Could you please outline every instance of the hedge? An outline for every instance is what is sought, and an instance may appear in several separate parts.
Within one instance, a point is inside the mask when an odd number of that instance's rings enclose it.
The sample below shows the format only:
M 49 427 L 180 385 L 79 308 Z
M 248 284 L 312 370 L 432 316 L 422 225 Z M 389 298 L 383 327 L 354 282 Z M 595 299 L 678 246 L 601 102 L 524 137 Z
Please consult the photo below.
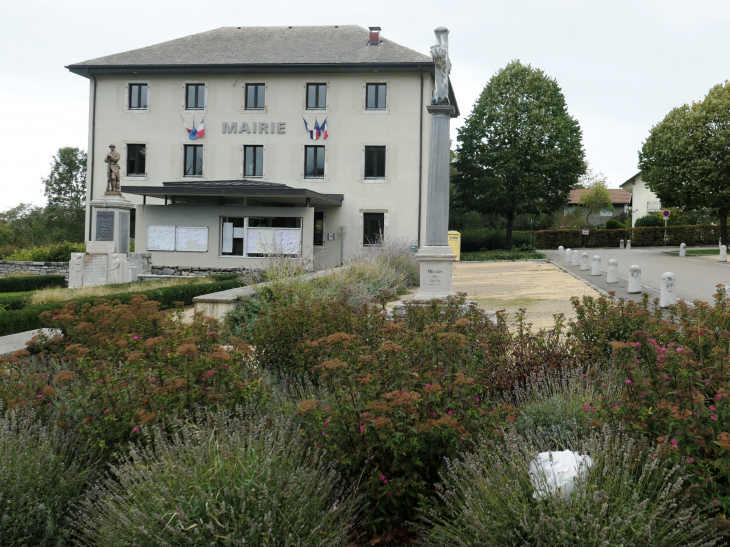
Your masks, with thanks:
M 58 287 L 66 287 L 66 278 L 61 275 L 53 275 L 39 276 L 35 276 L 21 276 L 0 278 L 0 293 L 15 292 L 23 292 Z
M 14 310 L 21 309 L 27 305 L 31 298 L 33 293 L 31 290 L 27 292 L 9 293 L 0 293 L 0 310 Z
M 186 305 L 192 304 L 193 298 L 200 295 L 231 289 L 241 286 L 241 282 L 237 279 L 229 279 L 206 284 L 181 285 L 145 291 L 133 291 L 104 296 L 99 296 L 73 299 L 72 301 L 82 304 L 95 302 L 101 300 L 118 300 L 122 303 L 128 303 L 134 295 L 142 294 L 159 303 L 162 310 L 172 308 L 175 302 L 182 302 Z M 67 302 L 52 302 L 48 303 L 30 306 L 17 310 L 0 312 L 0 336 L 37 329 L 45 327 L 39 316 L 42 312 L 57 310 Z M 230 274 L 220 277 L 229 277 Z
M 633 246 L 665 246 L 665 227 L 642 227 L 629 229 L 603 230 L 591 229 L 588 236 L 582 235 L 582 230 L 554 230 L 538 231 L 533 233 L 537 249 L 556 249 L 561 245 L 568 248 L 618 247 L 621 239 L 625 240 L 630 239 Z M 705 225 L 703 226 L 671 226 L 666 228 L 667 241 L 666 245 L 676 247 L 683 243 L 689 246 L 704 245 L 717 245 L 720 235 L 720 226 Z
M 461 252 L 470 252 L 487 251 L 499 249 L 504 249 L 506 241 L 506 230 L 483 228 L 475 228 L 461 231 Z M 530 239 L 529 233 L 515 231 L 513 234 L 513 246 L 517 247 L 529 245 Z

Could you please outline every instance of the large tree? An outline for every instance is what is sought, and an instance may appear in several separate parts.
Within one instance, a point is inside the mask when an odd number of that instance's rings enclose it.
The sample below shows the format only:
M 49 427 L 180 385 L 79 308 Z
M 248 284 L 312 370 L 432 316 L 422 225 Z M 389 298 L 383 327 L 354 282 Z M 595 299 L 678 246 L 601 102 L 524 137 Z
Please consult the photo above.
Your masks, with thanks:
M 599 213 L 603 210 L 608 210 L 613 211 L 614 208 L 611 201 L 611 196 L 607 188 L 605 181 L 601 180 L 597 180 L 590 184 L 588 191 L 583 193 L 579 199 L 579 206 L 586 214 L 585 221 L 587 225 L 590 214 Z
M 472 209 L 485 213 L 497 213 L 505 216 L 507 223 L 506 247 L 511 248 L 513 223 L 518 214 L 552 213 L 564 206 L 572 189 L 585 169 L 582 133 L 577 121 L 568 114 L 564 97 L 556 81 L 537 69 L 514 60 L 492 77 L 475 104 L 473 111 L 458 132 L 458 159 L 456 163 L 458 175 L 453 179 L 462 203 L 469 203 Z
M 675 108 L 658 124 L 653 127 L 639 154 L 639 167 L 648 187 L 657 194 L 663 205 L 694 209 L 709 208 L 717 210 L 720 221 L 722 243 L 728 245 L 727 217 L 730 212 L 730 81 L 712 88 L 703 101 Z
M 41 178 L 44 185 L 44 193 L 48 200 L 46 211 L 47 221 L 55 239 L 73 241 L 84 241 L 84 222 L 86 194 L 87 155 L 84 151 L 74 147 L 65 147 L 59 149 L 56 155 L 52 158 L 50 175 L 46 178 Z

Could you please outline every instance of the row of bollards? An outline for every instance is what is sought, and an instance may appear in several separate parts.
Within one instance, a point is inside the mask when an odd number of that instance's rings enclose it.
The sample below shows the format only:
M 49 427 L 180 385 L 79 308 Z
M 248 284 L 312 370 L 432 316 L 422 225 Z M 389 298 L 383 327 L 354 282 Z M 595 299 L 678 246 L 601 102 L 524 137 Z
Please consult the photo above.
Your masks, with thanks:
M 589 268 L 589 254 L 585 252 L 581 253 L 577 250 L 567 249 L 560 245 L 558 251 L 560 255 L 564 255 L 564 262 L 573 266 L 580 266 L 580 271 L 591 271 L 591 276 L 600 276 L 602 272 L 601 255 L 594 255 L 592 259 L 592 266 Z M 676 303 L 675 275 L 669 271 L 662 275 L 660 295 L 660 308 L 666 308 Z M 642 292 L 641 275 L 641 267 L 633 264 L 629 269 L 628 294 L 638 294 Z M 612 258 L 608 263 L 606 282 L 610 284 L 618 283 L 618 262 Z M 627 247 L 630 250 L 630 240 Z
M 631 240 L 627 240 L 625 245 L 623 239 L 621 239 L 619 245 L 619 249 L 621 250 L 625 249 L 627 250 L 631 250 Z
M 719 262 L 727 262 L 728 260 L 727 249 L 727 245 L 719 245 Z M 686 244 L 681 242 L 679 252 L 679 257 L 686 257 Z

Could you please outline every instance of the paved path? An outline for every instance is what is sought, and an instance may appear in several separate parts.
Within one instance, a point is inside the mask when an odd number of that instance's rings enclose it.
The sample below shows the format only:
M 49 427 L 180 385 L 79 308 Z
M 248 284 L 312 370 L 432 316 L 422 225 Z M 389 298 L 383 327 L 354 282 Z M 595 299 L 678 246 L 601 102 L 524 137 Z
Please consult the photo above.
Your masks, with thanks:
M 577 249 L 581 252 L 588 252 L 590 265 L 593 255 L 599 255 L 602 260 L 602 273 L 600 277 L 590 275 L 590 271 L 580 271 L 580 267 L 568 264 L 557 250 L 542 251 L 552 260 L 569 271 L 607 291 L 615 291 L 618 297 L 640 300 L 641 295 L 628 295 L 627 288 L 630 265 L 637 265 L 641 267 L 643 290 L 653 297 L 658 297 L 663 273 L 670 272 L 675 273 L 677 297 L 692 302 L 696 299 L 711 303 L 718 284 L 730 285 L 730 263 L 718 263 L 718 256 L 689 256 L 682 258 L 664 253 L 667 249 L 663 247 L 642 248 L 628 250 L 610 249 Z M 605 283 L 608 262 L 611 258 L 618 261 L 619 284 L 609 284 Z
M 38 332 L 38 329 L 4 336 L 0 336 L 0 358 L 9 355 L 18 350 L 26 348 L 26 343 L 32 339 Z M 57 331 L 54 329 L 41 329 L 51 337 Z

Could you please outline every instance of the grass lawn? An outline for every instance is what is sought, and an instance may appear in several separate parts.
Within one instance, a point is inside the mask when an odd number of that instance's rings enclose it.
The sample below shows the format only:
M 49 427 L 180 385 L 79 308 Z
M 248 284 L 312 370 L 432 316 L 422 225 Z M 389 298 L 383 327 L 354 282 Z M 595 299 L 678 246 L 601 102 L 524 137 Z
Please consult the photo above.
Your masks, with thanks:
M 710 249 L 686 249 L 686 255 L 693 255 L 697 256 L 702 255 L 702 256 L 707 255 L 719 255 L 719 248 L 714 248 Z M 679 255 L 679 250 L 674 250 L 670 251 L 663 251 L 666 253 L 675 255 Z
M 529 259 L 543 259 L 547 257 L 544 254 L 536 251 L 522 251 L 514 250 L 510 251 L 504 250 L 493 250 L 489 251 L 469 252 L 461 253 L 460 261 L 511 261 Z

